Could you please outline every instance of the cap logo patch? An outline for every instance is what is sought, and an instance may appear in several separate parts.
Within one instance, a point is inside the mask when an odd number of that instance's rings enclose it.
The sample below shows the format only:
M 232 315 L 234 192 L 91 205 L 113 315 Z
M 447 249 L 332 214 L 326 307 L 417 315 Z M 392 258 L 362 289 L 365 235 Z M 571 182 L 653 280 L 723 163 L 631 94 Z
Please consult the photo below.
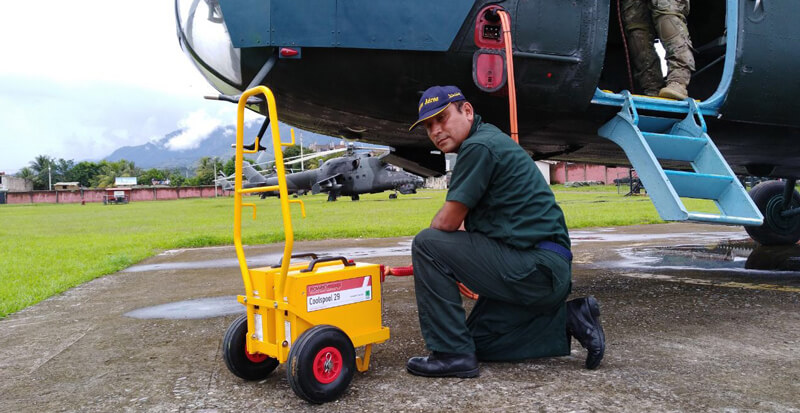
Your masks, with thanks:
M 423 106 L 433 103 L 437 102 L 439 101 L 439 97 L 438 96 L 434 97 L 426 98 L 424 102 L 421 105 L 420 103 L 419 110 L 421 111 Z

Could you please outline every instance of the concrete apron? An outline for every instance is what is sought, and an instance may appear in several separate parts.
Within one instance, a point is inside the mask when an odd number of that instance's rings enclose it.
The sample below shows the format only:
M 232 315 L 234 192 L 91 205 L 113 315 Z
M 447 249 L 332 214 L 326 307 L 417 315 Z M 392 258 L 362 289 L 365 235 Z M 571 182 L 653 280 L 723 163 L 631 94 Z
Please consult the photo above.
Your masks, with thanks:
M 702 246 L 728 240 L 734 244 L 747 238 L 742 228 L 689 224 L 668 224 L 572 231 L 575 255 L 573 296 L 594 295 L 600 300 L 607 339 L 606 357 L 598 371 L 584 370 L 585 351 L 574 341 L 571 356 L 514 363 L 483 363 L 478 379 L 425 379 L 405 373 L 406 359 L 426 353 L 417 322 L 412 278 L 390 277 L 384 285 L 384 324 L 391 328 L 392 339 L 374 347 L 370 371 L 357 374 L 341 400 L 323 406 L 327 411 L 457 411 L 586 410 L 614 411 L 719 410 L 800 411 L 797 385 L 800 379 L 800 273 L 691 265 L 707 258 L 700 253 L 676 266 L 674 259 L 659 267 L 658 259 L 688 245 Z M 232 300 L 244 290 L 232 247 L 169 251 L 126 270 L 87 283 L 10 316 L 0 322 L 0 411 L 201 411 L 300 411 L 320 409 L 297 398 L 287 384 L 284 365 L 260 382 L 246 382 L 230 374 L 222 361 L 221 342 L 226 328 L 243 310 Z M 410 264 L 410 238 L 297 242 L 295 252 L 337 252 L 362 261 L 398 266 Z M 274 263 L 282 250 L 282 244 L 247 248 L 253 266 Z

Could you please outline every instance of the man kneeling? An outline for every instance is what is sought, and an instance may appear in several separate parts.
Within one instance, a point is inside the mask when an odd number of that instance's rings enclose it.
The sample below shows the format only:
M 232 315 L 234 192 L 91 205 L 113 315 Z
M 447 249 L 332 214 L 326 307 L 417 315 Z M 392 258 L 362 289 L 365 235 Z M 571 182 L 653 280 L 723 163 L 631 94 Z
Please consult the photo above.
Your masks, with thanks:
M 476 377 L 479 373 L 478 361 L 507 361 L 566 355 L 570 353 L 570 336 L 575 337 L 588 352 L 586 368 L 598 368 L 604 353 L 604 335 L 599 320 L 599 305 L 592 296 L 565 302 L 571 287 L 571 261 L 570 242 L 563 214 L 546 182 L 534 162 L 522 148 L 496 127 L 483 122 L 456 86 L 433 86 L 425 92 L 419 102 L 419 117 L 411 129 L 422 123 L 434 145 L 444 153 L 458 153 L 445 203 L 433 219 L 430 226 L 415 237 L 412 248 L 416 296 L 422 335 L 431 354 L 426 357 L 413 357 L 406 363 L 410 374 L 433 377 Z M 461 282 L 479 296 L 470 316 L 466 318 L 457 282 Z

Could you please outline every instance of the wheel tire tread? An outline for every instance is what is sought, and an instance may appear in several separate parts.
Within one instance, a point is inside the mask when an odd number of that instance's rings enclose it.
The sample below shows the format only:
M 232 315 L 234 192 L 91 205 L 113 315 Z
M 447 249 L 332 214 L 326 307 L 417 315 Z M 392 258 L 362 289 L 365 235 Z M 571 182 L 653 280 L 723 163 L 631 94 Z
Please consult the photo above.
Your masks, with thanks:
M 764 216 L 764 223 L 760 226 L 756 227 L 752 226 L 745 226 L 746 232 L 757 242 L 762 245 L 788 245 L 797 243 L 800 238 L 800 231 L 793 233 L 778 233 L 772 230 L 768 222 L 768 215 L 767 206 L 772 198 L 783 194 L 785 184 L 777 180 L 761 182 L 750 190 L 749 195 L 758 208 Z M 800 203 L 800 193 L 795 189 L 792 195 L 794 202 Z
M 247 332 L 247 315 L 242 315 L 233 322 L 227 329 L 223 339 L 223 359 L 229 371 L 238 377 L 247 380 L 260 380 L 268 376 L 271 372 L 275 370 L 280 363 L 274 358 L 270 357 L 260 363 L 254 363 L 248 360 L 244 354 L 246 340 L 245 336 Z M 238 350 L 234 348 L 241 346 L 242 354 L 237 354 Z
M 348 336 L 337 327 L 329 325 L 317 325 L 305 331 L 292 346 L 287 363 L 287 378 L 293 391 L 301 398 L 311 403 L 319 404 L 335 400 L 344 393 L 349 385 L 355 370 L 355 351 Z M 342 386 L 336 392 L 319 397 L 309 393 L 303 383 L 305 371 L 308 363 L 313 367 L 313 363 L 309 360 L 297 360 L 308 355 L 304 354 L 315 345 L 317 340 L 326 339 L 325 335 L 329 335 L 333 333 L 334 337 L 326 337 L 335 340 L 337 335 L 344 339 L 343 347 L 337 349 L 342 352 L 344 367 L 344 383 L 336 383 L 338 379 L 332 383 L 334 387 Z M 310 369 L 308 373 L 314 376 Z

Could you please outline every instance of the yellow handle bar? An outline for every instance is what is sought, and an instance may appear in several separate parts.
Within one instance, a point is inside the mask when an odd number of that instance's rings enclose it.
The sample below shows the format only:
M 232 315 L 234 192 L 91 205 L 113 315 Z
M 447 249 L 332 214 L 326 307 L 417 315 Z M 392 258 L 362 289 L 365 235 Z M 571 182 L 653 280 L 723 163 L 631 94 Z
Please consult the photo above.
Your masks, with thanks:
M 294 240 L 289 203 L 300 203 L 302 216 L 306 216 L 304 205 L 300 200 L 289 200 L 285 169 L 281 147 L 294 145 L 294 129 L 291 130 L 292 141 L 288 143 L 281 142 L 277 112 L 274 96 L 270 89 L 264 86 L 258 86 L 244 92 L 240 97 L 237 108 L 236 165 L 234 188 L 234 242 L 247 297 L 253 297 L 253 284 L 243 250 L 241 237 L 242 211 L 243 206 L 253 206 L 253 215 L 255 220 L 255 204 L 244 204 L 242 198 L 243 194 L 248 194 L 275 191 L 279 192 L 285 237 L 284 251 L 281 267 L 281 276 L 275 287 L 275 300 L 284 302 L 286 282 Z M 257 94 L 263 94 L 266 100 L 271 129 L 272 143 L 274 150 L 278 184 L 270 186 L 244 189 L 242 185 L 242 166 L 244 158 L 243 153 L 254 153 L 258 151 L 260 137 L 256 137 L 254 150 L 246 151 L 243 147 L 244 111 L 248 98 Z

